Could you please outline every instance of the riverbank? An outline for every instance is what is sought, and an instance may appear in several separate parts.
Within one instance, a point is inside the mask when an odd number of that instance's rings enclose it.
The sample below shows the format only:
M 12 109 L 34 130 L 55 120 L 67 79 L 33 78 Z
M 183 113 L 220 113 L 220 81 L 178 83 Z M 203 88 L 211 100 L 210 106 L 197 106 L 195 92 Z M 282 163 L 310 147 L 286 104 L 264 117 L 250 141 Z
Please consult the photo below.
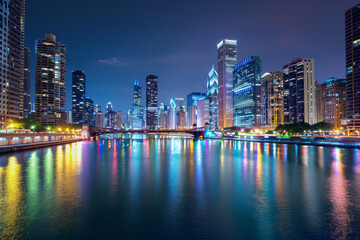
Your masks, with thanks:
M 30 143 L 20 144 L 8 145 L 4 146 L 0 146 L 0 154 L 5 153 L 21 151 L 26 150 L 31 150 L 31 149 L 47 147 L 52 146 L 66 144 L 81 141 L 83 141 L 83 139 L 71 139 L 67 140 L 56 141 L 46 142 Z
M 240 135 L 242 136 L 227 137 L 223 137 L 219 139 L 226 140 L 242 141 L 259 142 L 277 143 L 284 144 L 312 145 L 318 146 L 335 147 L 356 148 L 360 148 L 360 138 L 352 137 L 341 137 L 337 138 L 333 137 L 288 137 L 288 138 L 272 136 L 266 136 Z

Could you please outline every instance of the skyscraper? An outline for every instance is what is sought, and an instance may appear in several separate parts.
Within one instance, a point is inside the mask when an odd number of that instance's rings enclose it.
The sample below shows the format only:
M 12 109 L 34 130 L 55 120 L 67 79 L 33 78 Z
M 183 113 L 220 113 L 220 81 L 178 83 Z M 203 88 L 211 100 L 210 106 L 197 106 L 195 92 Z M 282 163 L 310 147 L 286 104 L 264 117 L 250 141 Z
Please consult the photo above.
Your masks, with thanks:
M 167 129 L 168 115 L 167 116 L 168 112 L 168 108 L 164 103 L 160 103 L 158 112 L 159 118 L 159 128 L 162 129 Z
M 360 3 L 345 11 L 345 39 L 346 61 L 346 77 L 347 109 L 347 119 L 349 119 L 348 127 L 354 128 L 360 126 L 360 30 Z
M 24 51 L 24 76 L 23 95 L 23 110 L 24 114 L 23 115 L 24 117 L 28 117 L 30 115 L 31 111 L 31 104 L 30 85 L 31 80 L 30 61 L 30 57 L 31 53 L 29 48 L 25 46 Z
M 197 100 L 206 96 L 206 94 L 201 92 L 193 92 L 187 95 L 187 128 L 189 129 L 193 127 L 193 124 L 196 124 L 196 109 Z M 196 108 L 193 108 L 192 107 L 193 106 Z
M 101 112 L 96 112 L 95 115 L 95 126 L 99 128 L 104 128 L 104 114 Z
M 207 127 L 205 126 L 209 124 L 209 99 L 208 99 L 204 97 L 204 98 L 198 100 L 197 103 L 197 127 L 200 128 Z
M 181 106 L 178 113 L 178 129 L 183 130 L 181 129 L 186 129 L 186 113 L 183 106 Z
M 120 111 L 118 112 L 116 112 L 116 122 L 115 129 L 121 129 L 122 127 L 122 112 Z
M 43 125 L 51 125 L 62 124 L 66 122 L 66 114 L 63 109 L 65 108 L 66 102 L 66 46 L 57 41 L 55 35 L 50 34 L 46 34 L 45 39 L 36 40 L 35 45 L 36 58 L 35 59 L 35 103 L 36 117 Z
M 85 97 L 84 112 L 84 123 L 90 125 L 94 125 L 94 107 L 93 100 L 91 98 L 87 97 Z
M 73 123 L 76 124 L 80 124 L 85 122 L 85 105 L 86 85 L 85 87 L 86 82 L 85 81 L 86 77 L 84 71 L 80 70 L 77 70 L 72 72 L 72 109 Z
M 284 124 L 301 123 L 316 124 L 318 121 L 316 111 L 316 86 L 314 64 L 314 60 L 307 58 L 295 58 L 288 64 L 283 67 L 284 81 Z
M 262 76 L 261 81 L 261 90 L 262 112 L 262 124 L 265 126 L 270 126 L 275 127 L 281 124 L 284 125 L 284 115 L 283 92 L 283 73 L 278 71 L 279 72 L 274 72 L 266 73 Z
M 143 113 L 142 98 L 142 89 L 137 78 L 135 79 L 134 88 L 134 92 L 132 110 L 132 125 L 132 129 L 143 129 L 143 122 L 144 122 L 143 118 L 144 112 Z
M 234 126 L 239 127 L 251 128 L 254 126 L 261 126 L 261 86 L 262 66 L 262 62 L 259 56 L 251 56 L 240 62 L 235 66 L 234 74 L 233 89 Z
M 237 41 L 235 40 L 224 39 L 217 45 L 218 59 L 218 71 L 219 83 L 218 106 L 218 124 L 221 129 L 233 126 L 233 73 L 234 67 L 237 61 Z
M 212 66 L 212 68 L 209 73 L 208 75 L 207 82 L 207 93 L 206 95 L 209 100 L 209 125 L 211 129 L 219 127 L 218 126 L 218 90 L 219 92 L 218 83 L 218 75 L 214 68 L 214 66 Z
M 108 128 L 115 128 L 116 122 L 116 112 L 113 110 L 113 106 L 111 102 L 108 102 L 106 106 L 106 109 L 107 111 L 105 115 L 105 127 Z
M 149 75 L 146 79 L 146 124 L 148 129 L 155 129 L 157 128 L 158 118 L 158 77 L 153 75 Z
M 346 106 L 347 108 L 346 99 L 346 79 L 332 78 L 328 78 L 322 85 L 322 97 L 324 106 L 323 109 L 323 114 L 324 122 L 329 123 L 334 125 L 337 129 L 341 127 L 341 120 L 346 118 Z
M 25 0 L 6 0 L 0 2 L 0 64 L 1 68 L 0 75 L 0 126 L 4 126 L 7 118 L 18 119 L 23 116 L 23 95 L 24 61 L 24 34 L 25 12 Z

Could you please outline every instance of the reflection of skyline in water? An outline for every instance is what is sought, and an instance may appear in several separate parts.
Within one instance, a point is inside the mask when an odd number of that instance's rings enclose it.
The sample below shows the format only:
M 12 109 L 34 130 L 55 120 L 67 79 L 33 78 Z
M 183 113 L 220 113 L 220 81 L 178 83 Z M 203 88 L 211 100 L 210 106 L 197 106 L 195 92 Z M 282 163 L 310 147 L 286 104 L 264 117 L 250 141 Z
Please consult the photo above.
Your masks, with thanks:
M 105 140 L 90 142 L 83 142 L 1 156 L 0 161 L 0 237 L 45 239 L 54 235 L 65 238 L 80 234 L 85 238 L 114 231 L 116 236 L 141 237 L 144 232 L 150 236 L 164 238 L 184 236 L 215 238 L 221 237 L 274 238 L 307 238 L 311 237 L 341 239 L 359 236 L 360 214 L 360 150 L 324 147 L 216 140 L 193 141 L 189 140 L 157 140 Z M 116 224 L 118 228 L 111 229 L 106 223 Z

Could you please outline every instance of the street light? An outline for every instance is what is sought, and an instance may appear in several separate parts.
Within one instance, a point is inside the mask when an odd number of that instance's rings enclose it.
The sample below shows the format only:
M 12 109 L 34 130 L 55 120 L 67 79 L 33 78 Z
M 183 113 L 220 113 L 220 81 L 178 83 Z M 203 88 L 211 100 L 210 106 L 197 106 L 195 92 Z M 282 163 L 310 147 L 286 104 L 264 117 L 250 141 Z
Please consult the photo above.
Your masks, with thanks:
M 47 127 L 47 131 L 49 132 L 50 131 L 50 127 Z
M 32 132 L 34 132 L 35 126 L 34 125 L 32 126 L 31 127 Z

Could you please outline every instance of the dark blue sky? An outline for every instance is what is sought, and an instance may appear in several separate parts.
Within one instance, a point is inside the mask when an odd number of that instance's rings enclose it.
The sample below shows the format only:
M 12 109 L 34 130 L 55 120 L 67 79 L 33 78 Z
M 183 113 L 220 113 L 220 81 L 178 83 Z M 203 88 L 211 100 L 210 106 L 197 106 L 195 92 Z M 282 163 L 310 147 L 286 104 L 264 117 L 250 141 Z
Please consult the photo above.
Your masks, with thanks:
M 32 51 L 32 68 L 34 64 L 34 39 L 43 38 L 45 33 L 56 34 L 57 40 L 67 45 L 67 106 L 71 105 L 71 70 L 83 69 L 87 76 L 87 95 L 104 108 L 108 100 L 112 102 L 115 109 L 125 112 L 131 106 L 134 77 L 138 75 L 143 91 L 143 100 L 146 75 L 153 74 L 159 76 L 159 101 L 168 104 L 171 97 L 184 97 L 192 91 L 200 91 L 201 78 L 205 89 L 205 81 L 212 64 L 216 64 L 216 44 L 222 39 L 227 37 L 238 40 L 238 61 L 252 55 L 259 55 L 263 61 L 263 72 L 281 70 L 283 66 L 295 57 L 309 57 L 315 59 L 315 69 L 317 81 L 322 82 L 329 77 L 344 77 L 345 68 L 344 47 L 344 11 L 357 3 L 359 0 L 244 0 L 202 1 L 192 0 L 126 1 L 104 0 L 100 1 L 88 0 L 60 0 L 55 5 L 52 1 L 42 0 L 28 0 L 26 8 L 26 44 Z M 34 71 L 31 80 L 34 81 Z

